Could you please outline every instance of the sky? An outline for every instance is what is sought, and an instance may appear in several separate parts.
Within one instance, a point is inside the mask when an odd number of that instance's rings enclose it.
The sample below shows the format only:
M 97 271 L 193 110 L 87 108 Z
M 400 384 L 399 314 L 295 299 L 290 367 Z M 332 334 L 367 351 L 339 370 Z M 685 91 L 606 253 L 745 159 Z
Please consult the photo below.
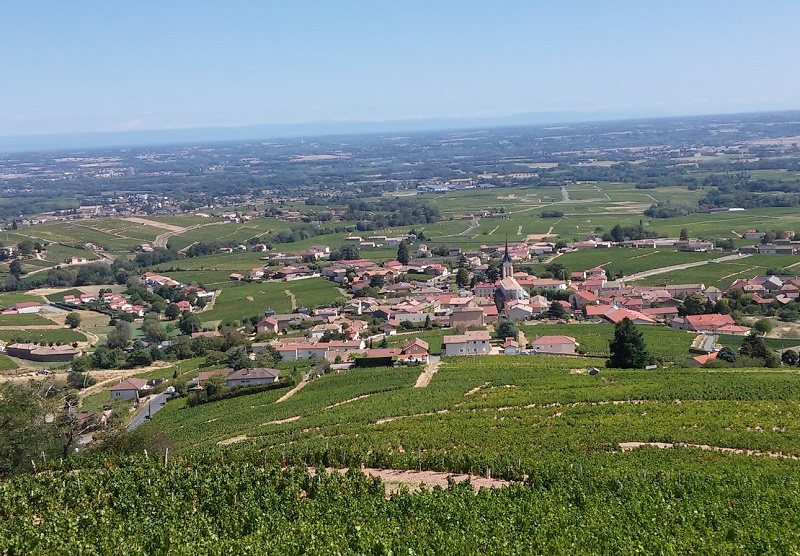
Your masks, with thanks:
M 574 113 L 629 117 L 682 115 L 800 109 L 800 32 L 800 4 L 797 0 L 745 1 L 732 0 L 608 1 L 337 0 L 181 1 L 3 0 L 0 9 L 0 136 L 85 132 L 153 130 L 280 123 L 492 117 L 526 113 Z

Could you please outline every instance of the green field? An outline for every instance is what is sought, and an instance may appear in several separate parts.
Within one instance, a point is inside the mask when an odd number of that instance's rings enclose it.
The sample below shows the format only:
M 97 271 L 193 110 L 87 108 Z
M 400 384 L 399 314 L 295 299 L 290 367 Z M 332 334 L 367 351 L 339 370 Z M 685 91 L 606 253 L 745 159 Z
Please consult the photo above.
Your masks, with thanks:
M 317 457 L 326 449 L 340 451 L 339 464 L 361 461 L 365 464 L 399 468 L 422 466 L 441 470 L 466 471 L 482 462 L 492 462 L 497 475 L 512 474 L 519 461 L 531 462 L 552 449 L 569 456 L 598 452 L 611 453 L 620 442 L 681 442 L 786 453 L 800 455 L 800 414 L 795 401 L 800 393 L 800 377 L 797 373 L 740 369 L 724 370 L 671 369 L 653 372 L 603 369 L 597 378 L 574 372 L 591 364 L 578 357 L 448 357 L 426 389 L 411 388 L 420 369 L 389 369 L 355 370 L 318 379 L 281 404 L 273 403 L 281 394 L 272 391 L 187 409 L 181 400 L 162 409 L 151 424 L 169 436 L 183 450 L 213 445 L 222 440 L 246 434 L 248 440 L 231 448 L 232 452 L 257 446 L 272 454 L 283 449 L 294 458 Z
M 40 326 L 44 325 L 51 326 L 55 324 L 54 322 L 38 314 L 33 313 L 29 314 L 6 315 L 0 315 L 0 326 L 5 327 L 15 326 L 20 328 L 28 326 Z
M 36 343 L 45 342 L 59 342 L 63 344 L 70 344 L 74 342 L 84 342 L 88 339 L 82 334 L 76 330 L 66 329 L 49 329 L 45 330 L 33 329 L 9 330 L 0 330 L 0 340 L 8 343 L 13 341 L 30 342 Z
M 18 367 L 17 363 L 9 357 L 5 355 L 0 355 L 0 371 L 5 371 L 17 369 Z
M 290 282 L 254 283 L 232 283 L 221 290 L 212 309 L 198 313 L 203 322 L 216 321 L 229 322 L 261 314 L 268 308 L 280 313 L 292 312 L 291 299 L 285 292 L 290 291 L 295 295 L 297 308 L 304 306 L 310 308 L 327 305 L 339 298 L 345 297 L 336 287 L 334 283 L 318 277 Z
M 587 355 L 604 356 L 609 355 L 609 342 L 614 338 L 614 324 L 600 324 L 532 325 L 520 324 L 519 327 L 525 332 L 527 339 L 531 341 L 540 336 L 549 335 L 565 335 L 575 338 Z M 689 348 L 696 334 L 661 326 L 651 326 L 641 325 L 636 328 L 642 332 L 649 352 L 660 361 L 669 362 L 682 365 L 689 355 Z M 597 362 L 590 362 L 586 364 L 597 365 Z
M 648 270 L 663 267 L 706 260 L 722 256 L 722 253 L 706 253 L 684 252 L 673 250 L 651 249 L 612 248 L 610 249 L 590 249 L 571 252 L 559 256 L 551 262 L 562 264 L 572 271 L 583 271 L 600 265 L 610 274 L 621 273 L 625 276 Z M 545 271 L 545 264 L 536 264 L 532 267 L 537 274 Z
M 763 275 L 769 269 L 782 269 L 800 263 L 800 257 L 781 255 L 768 255 L 756 254 L 730 262 L 714 263 L 652 276 L 636 282 L 637 284 L 650 285 L 678 284 L 687 283 L 702 283 L 708 286 L 715 286 L 723 290 L 738 278 L 752 278 Z M 792 270 L 800 274 L 800 266 L 796 266 Z
M 68 295 L 72 295 L 78 297 L 84 293 L 81 290 L 73 288 L 53 294 L 47 295 L 46 297 L 49 301 L 54 302 L 63 302 L 64 297 Z
M 4 293 L 0 293 L 0 307 L 8 307 L 17 303 L 30 302 L 36 302 L 43 303 L 43 299 L 40 297 L 24 293 L 16 292 L 8 292 Z

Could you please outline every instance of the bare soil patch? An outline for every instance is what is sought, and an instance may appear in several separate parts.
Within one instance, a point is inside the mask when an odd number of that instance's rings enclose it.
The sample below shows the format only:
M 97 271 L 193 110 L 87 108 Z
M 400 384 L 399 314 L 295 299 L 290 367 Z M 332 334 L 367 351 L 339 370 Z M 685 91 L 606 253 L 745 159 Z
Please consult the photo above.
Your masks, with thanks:
M 145 225 L 170 231 L 175 232 L 182 232 L 187 228 L 179 226 L 153 220 L 137 217 L 130 217 L 122 219 L 130 222 Z
M 367 398 L 371 396 L 371 394 L 365 394 L 360 396 L 359 396 L 339 402 L 330 405 L 325 407 L 324 410 L 330 409 L 347 404 L 352 403 L 359 400 Z
M 274 420 L 263 424 L 266 425 L 275 425 L 293 422 L 300 420 L 303 416 L 298 415 L 296 416 L 295 416 L 279 420 Z

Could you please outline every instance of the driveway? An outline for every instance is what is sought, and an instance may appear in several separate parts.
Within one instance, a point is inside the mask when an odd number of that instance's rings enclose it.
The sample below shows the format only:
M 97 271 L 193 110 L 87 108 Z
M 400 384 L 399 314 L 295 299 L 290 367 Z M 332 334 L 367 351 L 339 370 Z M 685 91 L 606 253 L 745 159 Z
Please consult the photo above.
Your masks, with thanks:
M 168 398 L 168 394 L 162 393 L 152 397 L 148 404 L 142 407 L 138 413 L 137 413 L 126 427 L 128 431 L 132 431 L 142 424 L 147 421 L 147 415 L 153 415 L 161 408 Z

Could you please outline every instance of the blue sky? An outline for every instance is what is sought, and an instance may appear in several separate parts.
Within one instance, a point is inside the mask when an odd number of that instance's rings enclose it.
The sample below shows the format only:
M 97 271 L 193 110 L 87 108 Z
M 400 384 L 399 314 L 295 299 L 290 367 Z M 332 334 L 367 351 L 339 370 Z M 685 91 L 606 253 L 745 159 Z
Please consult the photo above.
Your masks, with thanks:
M 387 1 L 148 1 L 66 1 L 6 0 L 0 6 L 0 136 L 83 131 L 116 131 L 339 120 L 388 120 L 412 118 L 498 116 L 527 112 L 571 112 L 627 115 L 672 115 L 800 108 L 800 32 L 800 3 L 795 0 L 762 2 L 724 1 L 473 1 L 467 0 Z

